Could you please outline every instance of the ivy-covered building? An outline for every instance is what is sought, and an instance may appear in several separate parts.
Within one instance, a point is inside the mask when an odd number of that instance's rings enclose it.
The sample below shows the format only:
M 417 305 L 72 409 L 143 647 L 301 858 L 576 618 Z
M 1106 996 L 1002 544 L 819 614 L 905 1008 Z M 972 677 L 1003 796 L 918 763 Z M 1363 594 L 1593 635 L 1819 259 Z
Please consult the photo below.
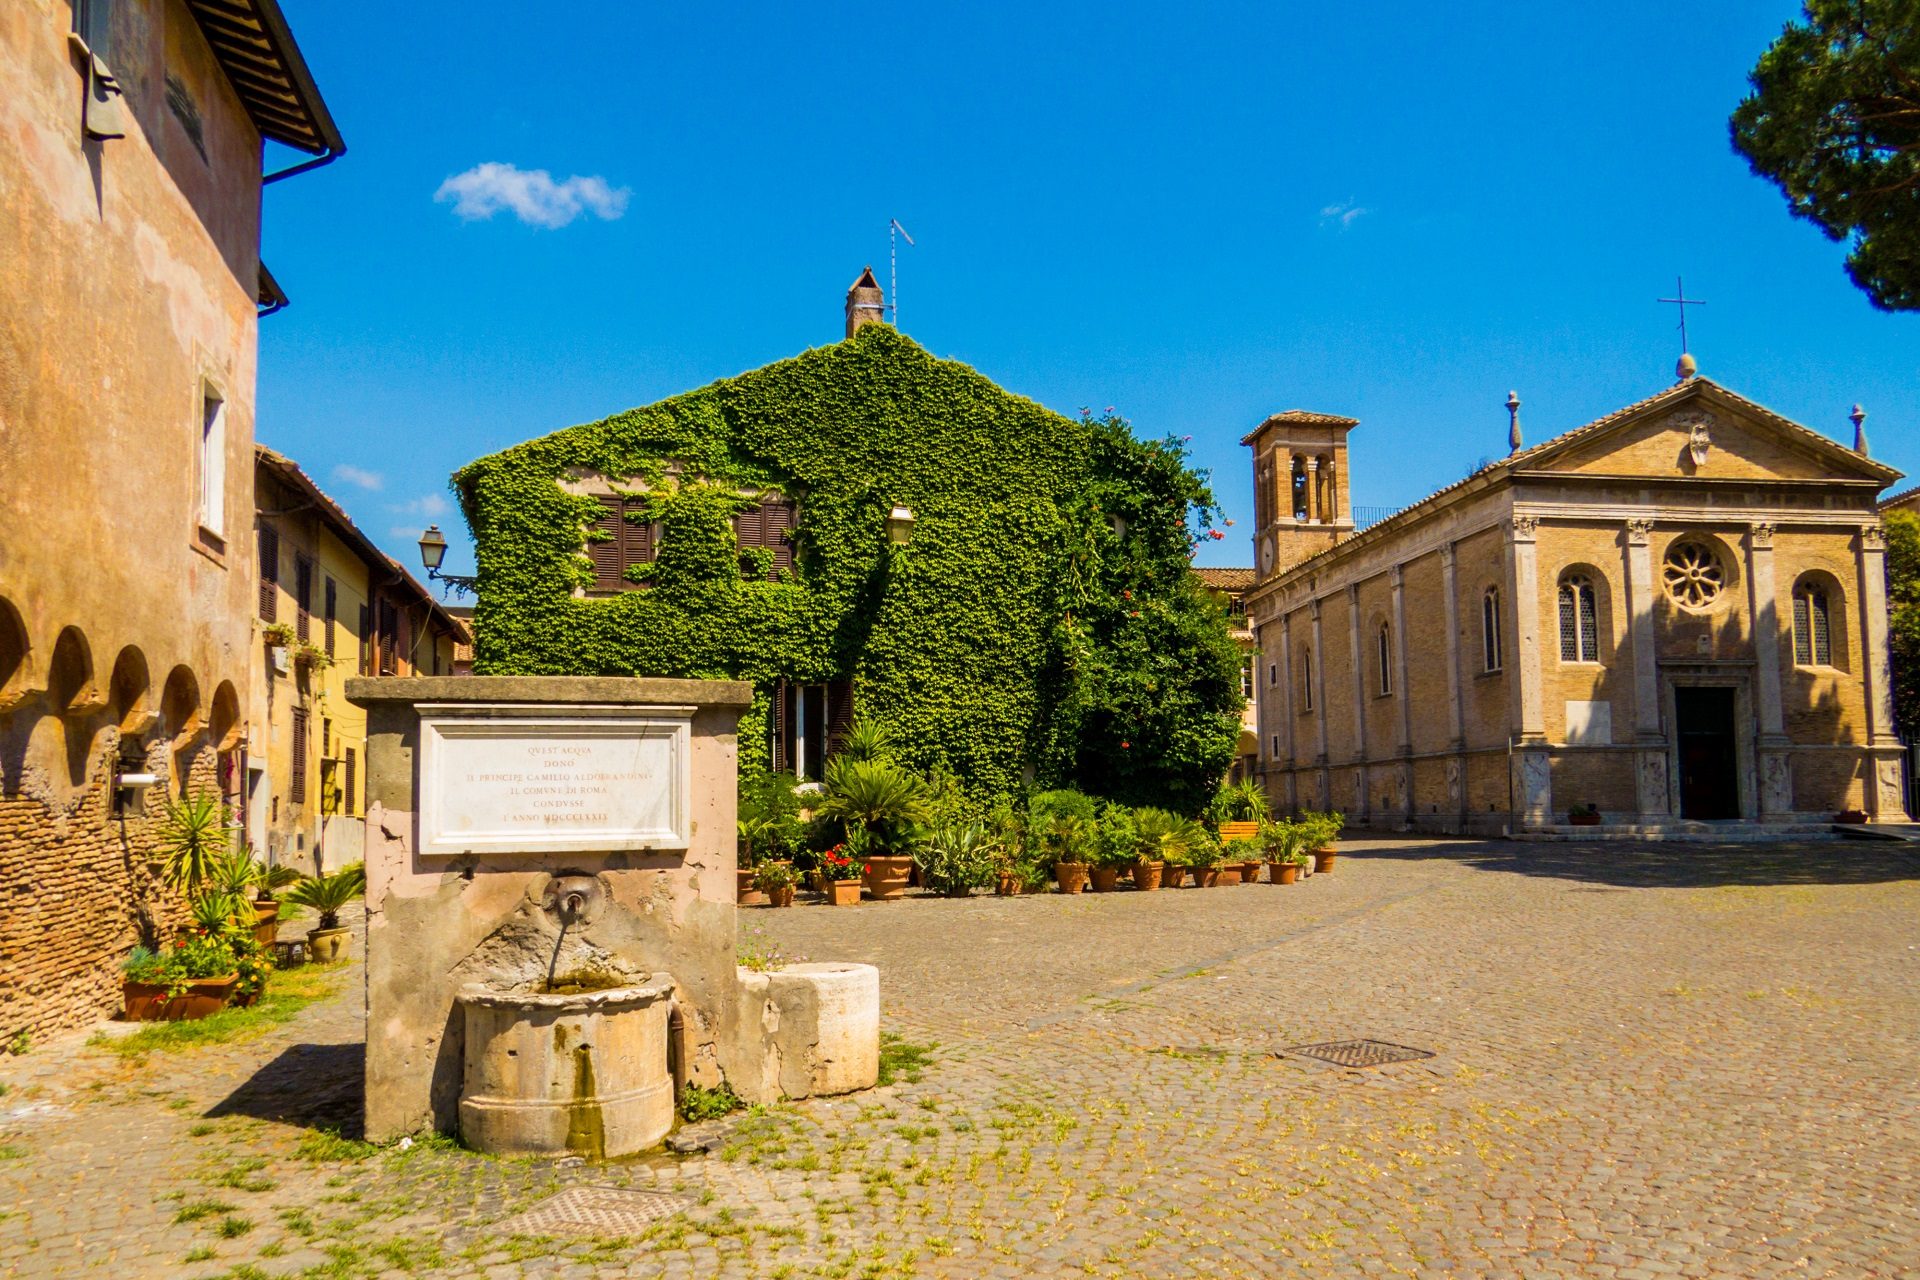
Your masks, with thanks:
M 1025 780 L 1080 783 L 1115 797 L 1195 805 L 1232 763 L 1241 706 L 1235 649 L 1221 614 L 1188 578 L 1191 545 L 1217 518 L 1211 496 L 1176 444 L 1137 441 L 1118 418 L 1065 417 L 995 385 L 964 364 L 935 358 L 881 320 L 883 298 L 869 270 L 848 290 L 845 340 L 669 399 L 539 438 L 469 464 L 454 480 L 476 542 L 479 581 L 474 669 L 479 674 L 628 674 L 752 679 L 760 696 L 740 727 L 741 761 L 815 776 L 857 714 L 885 724 L 912 765 L 947 768 L 980 792 L 1008 790 Z

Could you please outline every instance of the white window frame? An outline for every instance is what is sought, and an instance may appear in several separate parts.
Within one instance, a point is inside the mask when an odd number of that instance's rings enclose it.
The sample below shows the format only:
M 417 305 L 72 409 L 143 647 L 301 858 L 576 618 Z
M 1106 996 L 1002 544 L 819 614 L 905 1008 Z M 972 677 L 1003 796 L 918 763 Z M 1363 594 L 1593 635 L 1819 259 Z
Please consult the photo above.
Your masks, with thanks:
M 227 439 L 227 401 L 216 386 L 203 380 L 200 401 L 200 429 L 198 462 L 199 496 L 198 524 L 201 530 L 223 541 L 226 536 L 225 515 Z

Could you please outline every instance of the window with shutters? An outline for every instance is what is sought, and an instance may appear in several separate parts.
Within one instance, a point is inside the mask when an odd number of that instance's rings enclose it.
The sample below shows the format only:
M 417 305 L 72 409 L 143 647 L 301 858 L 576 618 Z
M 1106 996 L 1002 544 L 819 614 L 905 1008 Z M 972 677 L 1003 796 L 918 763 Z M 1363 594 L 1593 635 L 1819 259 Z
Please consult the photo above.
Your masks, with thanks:
M 651 563 L 656 557 L 654 527 L 642 519 L 645 509 L 645 499 L 596 494 L 604 513 L 592 523 L 586 549 L 594 570 L 593 592 L 608 594 L 645 588 L 649 584 L 630 580 L 626 573 L 630 567 Z
M 776 682 L 772 700 L 770 752 L 774 771 L 794 773 L 802 781 L 817 781 L 823 776 L 825 763 L 843 747 L 853 725 L 855 697 L 853 681 L 844 680 L 823 684 L 803 685 L 786 681 Z
M 350 747 L 344 750 L 342 802 L 342 812 L 349 816 L 355 815 L 357 811 L 356 786 L 357 759 L 356 750 Z
M 397 675 L 400 644 L 398 612 L 392 601 L 382 600 L 377 605 L 379 618 L 376 641 L 377 674 L 384 676 Z
M 279 539 L 277 529 L 272 526 L 263 524 L 258 531 L 259 577 L 258 615 L 262 622 L 273 623 L 277 621 L 277 608 L 279 561 Z
M 296 579 L 294 595 L 296 606 L 296 639 L 303 644 L 310 642 L 312 595 L 314 572 L 314 562 L 302 553 L 296 553 L 295 561 Z
M 217 539 L 225 535 L 224 517 L 226 493 L 225 471 L 226 459 L 226 421 L 224 400 L 209 386 L 203 385 L 201 437 L 199 460 L 200 493 L 198 518 L 201 529 Z
M 1596 599 L 1594 583 L 1584 575 L 1570 575 L 1562 580 L 1558 590 L 1558 614 L 1560 641 L 1560 655 L 1563 662 L 1597 662 L 1599 658 Z
M 732 521 L 738 547 L 742 551 L 764 549 L 772 553 L 772 563 L 768 572 L 769 580 L 778 580 L 794 566 L 794 536 L 797 529 L 797 503 L 786 497 L 768 496 L 747 510 L 737 513 Z
M 358 610 L 358 628 L 356 636 L 357 658 L 357 672 L 363 676 L 369 673 L 372 636 L 371 631 L 369 606 L 362 604 Z
M 1795 665 L 1827 667 L 1833 666 L 1832 621 L 1828 592 L 1822 587 L 1812 583 L 1802 583 L 1793 594 L 1793 632 Z
M 335 632 L 337 613 L 337 582 L 329 575 L 324 584 L 323 648 L 328 657 L 332 658 L 336 653 Z
M 288 792 L 290 803 L 305 804 L 307 796 L 309 712 L 304 708 L 292 708 L 292 730 L 291 773 Z
M 1483 671 L 1490 673 L 1500 671 L 1502 663 L 1501 639 L 1500 594 L 1498 587 L 1493 587 L 1484 592 L 1482 604 L 1482 625 Z

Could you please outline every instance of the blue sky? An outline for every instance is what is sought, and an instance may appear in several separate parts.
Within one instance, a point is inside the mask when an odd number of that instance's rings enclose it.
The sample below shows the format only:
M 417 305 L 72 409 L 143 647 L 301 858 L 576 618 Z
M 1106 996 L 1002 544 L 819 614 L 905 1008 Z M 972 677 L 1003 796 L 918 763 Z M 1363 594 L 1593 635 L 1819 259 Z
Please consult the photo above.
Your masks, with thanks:
M 1842 273 L 1842 255 L 1729 150 L 1725 123 L 1753 62 L 1799 5 L 1778 0 L 1608 4 L 1074 4 L 600 5 L 557 22 L 496 0 L 414 4 L 403 27 L 371 0 L 284 0 L 292 25 L 351 149 L 339 163 L 267 188 L 264 253 L 294 304 L 262 324 L 258 434 L 301 461 L 391 553 L 414 565 L 417 530 L 436 519 L 454 541 L 449 568 L 471 564 L 447 475 L 479 455 L 839 339 L 844 290 L 866 262 L 885 272 L 887 219 L 897 216 L 918 242 L 901 250 L 902 328 L 925 346 L 1062 412 L 1116 405 L 1142 433 L 1187 435 L 1237 525 L 1200 562 L 1250 565 L 1250 475 L 1239 437 L 1269 412 L 1296 406 L 1353 416 L 1353 502 L 1402 506 L 1505 451 L 1507 390 L 1518 389 L 1530 444 L 1668 385 L 1679 342 L 1669 296 L 1677 273 L 1706 305 L 1688 321 L 1701 372 L 1848 443 L 1850 404 L 1864 404 L 1876 457 L 1919 474 L 1920 316 L 1876 313 Z

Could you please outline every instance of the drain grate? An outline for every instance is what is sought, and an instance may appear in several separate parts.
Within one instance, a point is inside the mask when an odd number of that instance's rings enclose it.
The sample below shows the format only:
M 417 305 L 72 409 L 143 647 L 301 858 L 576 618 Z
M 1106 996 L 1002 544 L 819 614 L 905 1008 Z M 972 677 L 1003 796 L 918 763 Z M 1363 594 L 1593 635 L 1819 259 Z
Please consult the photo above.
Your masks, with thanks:
M 1285 1052 L 1321 1060 L 1348 1068 L 1365 1068 L 1434 1057 L 1432 1052 L 1378 1041 L 1361 1039 L 1289 1047 Z
M 494 1224 L 491 1230 L 506 1235 L 543 1236 L 569 1234 L 617 1236 L 637 1233 L 656 1221 L 672 1217 L 690 1207 L 691 1202 L 682 1197 L 663 1192 L 600 1186 L 576 1186 L 562 1191 L 521 1214 Z

